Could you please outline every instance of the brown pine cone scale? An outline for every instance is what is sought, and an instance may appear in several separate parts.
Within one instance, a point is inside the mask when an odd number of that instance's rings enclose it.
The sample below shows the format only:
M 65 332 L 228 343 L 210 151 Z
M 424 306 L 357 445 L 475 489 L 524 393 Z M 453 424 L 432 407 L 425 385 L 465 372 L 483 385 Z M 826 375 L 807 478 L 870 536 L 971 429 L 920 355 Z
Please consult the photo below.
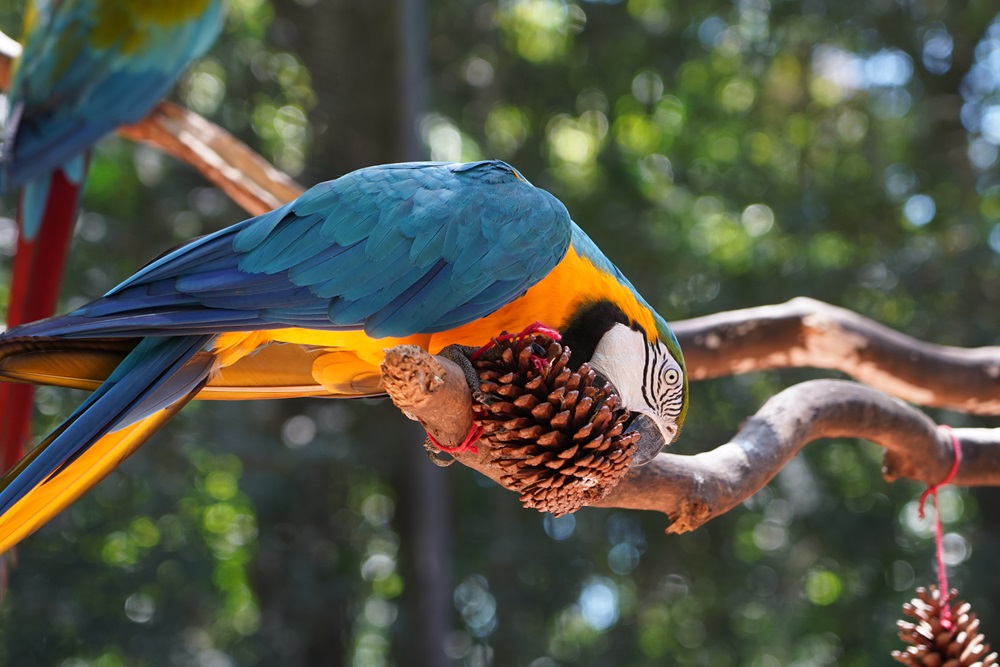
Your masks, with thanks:
M 917 589 L 915 598 L 903 606 L 903 613 L 915 621 L 897 621 L 900 639 L 909 644 L 905 651 L 892 651 L 892 657 L 899 662 L 912 667 L 992 667 L 997 665 L 998 654 L 990 651 L 990 645 L 979 631 L 980 621 L 972 611 L 969 603 L 954 600 L 957 592 L 953 590 L 944 600 L 936 586 Z M 942 612 L 946 605 L 949 609 L 952 628 L 947 630 L 942 619 Z
M 492 461 L 508 472 L 500 480 L 504 486 L 519 493 L 521 502 L 527 507 L 562 515 L 594 503 L 608 493 L 628 471 L 628 464 L 638 444 L 638 433 L 623 434 L 629 413 L 620 407 L 621 401 L 615 391 L 584 362 L 575 372 L 569 365 L 570 350 L 547 336 L 532 335 L 508 340 L 497 339 L 494 347 L 473 362 L 480 379 L 480 390 L 490 398 L 487 404 L 475 403 L 475 419 L 483 428 L 482 442 L 488 445 Z

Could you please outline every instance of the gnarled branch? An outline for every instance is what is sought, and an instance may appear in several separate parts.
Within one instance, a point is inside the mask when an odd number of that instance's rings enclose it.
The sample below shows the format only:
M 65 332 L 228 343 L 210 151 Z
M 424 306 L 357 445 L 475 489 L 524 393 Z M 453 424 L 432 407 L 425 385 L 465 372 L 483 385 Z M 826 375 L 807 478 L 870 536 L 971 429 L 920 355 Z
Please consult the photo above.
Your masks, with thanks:
M 951 435 L 918 410 L 877 390 L 843 380 L 815 380 L 792 386 L 769 399 L 754 416 L 748 419 L 730 441 L 708 452 L 687 456 L 662 453 L 646 467 L 636 469 L 600 503 L 604 506 L 656 510 L 666 513 L 673 520 L 667 532 L 679 533 L 695 529 L 712 518 L 730 510 L 764 486 L 806 444 L 822 438 L 854 437 L 869 440 L 885 448 L 883 475 L 889 481 L 906 478 L 932 485 L 945 479 L 955 459 Z M 1000 485 L 1000 429 L 954 429 L 953 433 L 961 444 L 962 461 L 953 483 L 961 486 Z
M 725 513 L 759 490 L 807 443 L 825 437 L 854 437 L 867 439 L 887 448 L 883 473 L 887 480 L 906 478 L 932 484 L 945 479 L 954 459 L 951 435 L 938 428 L 926 415 L 905 403 L 872 388 L 841 380 L 814 380 L 790 387 L 770 399 L 755 415 L 746 421 L 732 440 L 708 452 L 690 456 L 662 453 L 646 466 L 634 469 L 597 506 L 663 511 L 673 521 L 667 531 L 677 533 L 693 530 L 715 516 Z M 957 429 L 953 432 L 962 444 L 962 463 L 953 482 L 964 486 L 1000 484 L 1000 429 Z M 460 442 L 468 430 L 472 403 L 459 403 L 456 410 L 444 410 L 432 399 L 425 402 L 413 395 L 426 383 L 407 384 L 409 391 L 404 409 L 410 416 L 419 420 L 439 442 L 450 445 Z M 406 374 L 435 378 L 430 394 L 469 395 L 461 372 L 445 370 L 438 359 L 416 347 L 405 350 Z M 476 453 L 459 453 L 458 461 L 497 481 L 506 471 L 493 461 L 485 445 Z M 396 368 L 398 347 L 388 351 L 383 369 L 384 376 L 400 375 Z
M 871 386 L 916 404 L 981 415 L 1000 415 L 1000 347 L 962 348 L 928 344 L 876 323 L 851 311 L 805 297 L 799 297 L 782 304 L 731 311 L 671 323 L 681 345 L 691 379 L 698 380 L 753 371 L 793 367 L 809 367 L 841 371 Z
M 260 215 L 280 206 L 302 194 L 303 188 L 286 174 L 276 168 L 231 134 L 197 114 L 172 103 L 161 101 L 147 117 L 133 125 L 123 126 L 118 129 L 119 136 L 148 144 L 192 166 L 251 215 Z

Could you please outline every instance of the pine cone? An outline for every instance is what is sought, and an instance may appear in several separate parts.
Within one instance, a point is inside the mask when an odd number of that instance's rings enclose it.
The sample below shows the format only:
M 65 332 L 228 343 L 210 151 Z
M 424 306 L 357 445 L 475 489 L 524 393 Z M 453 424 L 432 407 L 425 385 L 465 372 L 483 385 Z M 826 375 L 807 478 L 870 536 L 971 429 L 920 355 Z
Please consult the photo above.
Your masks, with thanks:
M 997 664 L 997 652 L 989 653 L 990 647 L 984 636 L 978 632 L 979 621 L 968 603 L 953 600 L 958 592 L 953 590 L 943 602 L 939 590 L 933 585 L 927 589 L 918 587 L 915 599 L 903 605 L 904 613 L 914 619 L 914 623 L 901 620 L 897 622 L 900 639 L 911 645 L 904 651 L 892 651 L 892 658 L 910 667 L 990 667 Z M 949 605 L 953 626 L 950 631 L 943 627 L 941 617 L 942 608 L 945 604 Z
M 570 350 L 547 336 L 537 334 L 509 340 L 495 339 L 495 346 L 473 362 L 481 381 L 480 389 L 493 400 L 474 404 L 475 417 L 484 429 L 483 442 L 487 443 L 492 460 L 509 472 L 501 477 L 501 485 L 519 493 L 522 505 L 558 516 L 573 512 L 602 498 L 625 474 L 639 439 L 638 433 L 623 434 L 629 413 L 620 406 L 620 397 L 585 362 L 575 372 L 568 367 Z

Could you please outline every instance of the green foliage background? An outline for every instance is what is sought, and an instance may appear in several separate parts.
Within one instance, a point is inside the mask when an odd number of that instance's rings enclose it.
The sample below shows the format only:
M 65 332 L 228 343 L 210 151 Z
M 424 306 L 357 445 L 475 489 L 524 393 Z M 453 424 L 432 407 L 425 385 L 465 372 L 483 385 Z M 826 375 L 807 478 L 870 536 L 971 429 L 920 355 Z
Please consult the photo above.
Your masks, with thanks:
M 579 222 L 668 320 L 810 296 L 844 306 L 926 341 L 971 346 L 1000 344 L 1000 16 L 992 1 L 652 0 L 426 0 L 426 25 L 402 21 L 396 4 L 234 0 L 223 38 L 183 80 L 175 97 L 235 133 L 305 184 L 329 179 L 356 167 L 405 158 L 404 44 L 426 45 L 426 108 L 417 127 L 428 158 L 447 160 L 501 157 L 562 199 Z M 666 537 L 663 516 L 589 508 L 559 521 L 521 509 L 513 495 L 463 469 L 429 470 L 413 427 L 384 402 L 300 402 L 192 405 L 122 468 L 23 545 L 0 611 L 0 664 L 114 667 L 121 665 L 522 665 L 526 667 L 686 665 L 777 667 L 888 665 L 898 610 L 915 585 L 933 582 L 931 528 L 916 517 L 917 484 L 882 481 L 878 447 L 863 442 L 825 441 L 812 446 L 743 506 L 691 535 Z M 146 148 L 111 137 L 97 148 L 63 295 L 65 309 L 100 295 L 164 247 L 243 218 L 239 209 L 192 171 Z M 987 633 L 1000 642 L 1000 514 L 996 490 L 944 490 L 942 500 L 950 574 L 980 613 Z M 816 372 L 792 371 L 697 382 L 680 450 L 699 452 L 723 442 L 769 395 Z M 74 392 L 38 391 L 37 434 L 49 431 L 81 399 Z M 0 250 L 9 256 L 13 245 L 12 201 L 0 213 Z M 0 29 L 17 36 L 21 7 L 0 7 Z M 953 413 L 933 414 L 951 425 L 999 425 Z

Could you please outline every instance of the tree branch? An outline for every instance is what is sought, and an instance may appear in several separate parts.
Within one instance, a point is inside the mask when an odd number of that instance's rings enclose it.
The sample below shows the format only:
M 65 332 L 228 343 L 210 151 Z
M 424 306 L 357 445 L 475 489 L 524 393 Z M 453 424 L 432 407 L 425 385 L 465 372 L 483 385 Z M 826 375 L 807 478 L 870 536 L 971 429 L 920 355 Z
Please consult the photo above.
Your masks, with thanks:
M 696 380 L 755 371 L 792 367 L 810 367 L 841 371 L 871 386 L 916 404 L 981 415 L 1000 415 L 1000 347 L 960 348 L 925 343 L 883 326 L 848 310 L 805 297 L 799 297 L 782 304 L 737 310 L 671 323 L 684 354 L 690 378 Z
M 883 474 L 888 481 L 905 478 L 931 484 L 944 480 L 954 460 L 951 437 L 920 411 L 877 390 L 843 380 L 814 380 L 790 387 L 770 399 L 755 415 L 747 420 L 732 440 L 710 451 L 691 456 L 663 453 L 644 467 L 633 469 L 597 506 L 663 511 L 672 521 L 667 532 L 678 533 L 693 530 L 714 517 L 727 512 L 763 487 L 807 442 L 830 437 L 852 437 L 868 439 L 886 448 Z M 400 408 L 423 423 L 442 444 L 460 443 L 468 429 L 471 406 L 469 399 L 446 411 L 432 397 L 437 394 L 469 396 L 465 378 L 457 368 L 446 370 L 443 360 L 410 345 L 405 351 L 389 350 L 383 368 L 384 377 L 434 377 L 434 383 L 419 382 L 407 384 L 407 400 Z M 962 463 L 953 483 L 964 486 L 1000 484 L 1000 429 L 955 429 L 962 446 Z M 487 442 L 477 453 L 461 453 L 456 460 L 499 482 L 501 475 L 510 473 L 494 461 Z M 406 368 L 397 370 L 397 359 L 405 357 Z
M 148 116 L 134 125 L 122 126 L 117 131 L 120 136 L 150 145 L 192 166 L 251 215 L 260 215 L 280 206 L 302 194 L 303 188 L 286 174 L 276 168 L 231 134 L 197 114 L 172 103 L 161 101 Z
M 147 117 L 135 124 L 118 128 L 118 134 L 133 141 L 142 141 L 192 166 L 252 215 L 260 215 L 293 199 L 303 192 L 302 187 L 228 132 L 195 113 L 162 100 Z M 13 60 L 20 54 L 20 45 L 0 31 L 0 89 L 9 87 Z
M 879 391 L 852 382 L 837 380 L 815 380 L 792 386 L 769 399 L 754 416 L 748 419 L 730 441 L 707 452 L 689 456 L 661 453 L 652 463 L 633 472 L 599 504 L 605 506 L 662 511 L 673 521 L 667 532 L 678 533 L 690 531 L 733 508 L 767 484 L 803 446 L 817 439 L 850 437 L 866 439 L 886 448 L 882 473 L 886 480 L 909 479 L 932 485 L 946 478 L 955 458 L 950 434 L 918 410 Z M 1000 485 L 1000 429 L 954 429 L 962 450 L 962 462 L 953 483 L 960 486 Z
M 440 443 L 448 447 L 454 447 L 460 444 L 472 426 L 472 396 L 461 370 L 455 363 L 444 357 L 430 355 L 417 345 L 400 345 L 386 350 L 384 361 L 381 366 L 383 385 L 394 404 L 409 417 L 419 422 Z M 459 383 L 453 378 L 462 378 Z

